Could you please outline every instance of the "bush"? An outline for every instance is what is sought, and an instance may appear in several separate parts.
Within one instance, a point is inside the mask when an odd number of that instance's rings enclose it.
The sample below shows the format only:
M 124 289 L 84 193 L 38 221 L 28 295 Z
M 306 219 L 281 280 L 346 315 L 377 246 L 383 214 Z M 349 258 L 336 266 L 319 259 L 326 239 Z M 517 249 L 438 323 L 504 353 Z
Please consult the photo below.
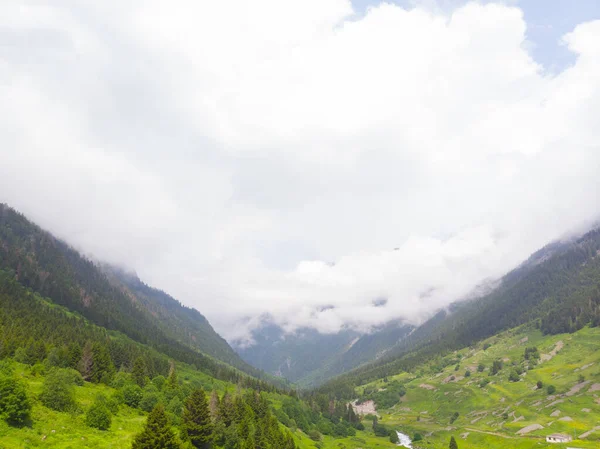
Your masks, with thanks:
M 483 372 L 485 368 L 485 366 L 481 363 L 479 363 L 477 368 L 478 372 Z
M 0 418 L 6 420 L 9 424 L 22 425 L 28 420 L 31 408 L 31 404 L 28 399 L 25 388 L 19 381 L 11 376 L 0 375 Z
M 490 375 L 496 375 L 498 372 L 502 370 L 503 366 L 503 362 L 500 360 L 495 360 L 492 365 L 491 369 L 490 370 Z
M 45 379 L 40 397 L 42 404 L 51 409 L 58 411 L 73 411 L 77 409 L 77 404 L 75 398 L 75 394 L 72 374 L 67 369 L 53 369 Z
M 88 410 L 85 417 L 85 422 L 87 426 L 101 430 L 109 430 L 111 423 L 111 413 L 105 404 L 103 400 L 97 400 Z
M 127 384 L 132 382 L 130 374 L 122 371 L 120 371 L 114 375 L 112 381 L 111 380 L 111 385 L 113 388 L 120 389 L 124 388 Z
M 548 385 L 550 386 L 547 386 L 547 393 L 548 395 L 552 395 L 556 392 L 556 388 L 552 385 Z
M 479 387 L 482 388 L 486 387 L 490 382 L 489 379 L 482 379 L 479 384 Z
M 419 433 L 415 433 L 412 440 L 414 442 L 422 441 L 423 439 L 422 435 Z
M 399 442 L 399 438 L 397 432 L 393 431 L 391 431 L 390 434 L 390 442 L 394 444 L 398 444 Z
M 516 370 L 512 370 L 509 376 L 508 380 L 511 382 L 516 382 L 520 381 L 520 378 L 518 373 Z
M 322 437 L 321 433 L 317 430 L 311 430 L 309 433 L 309 437 L 314 441 L 320 441 Z
M 470 370 L 466 370 L 464 376 L 466 378 L 470 377 L 471 375 L 471 374 Z
M 164 386 L 166 382 L 166 378 L 160 374 L 152 379 L 152 383 L 160 392 Z
M 69 376 L 70 380 L 74 385 L 79 386 L 83 386 L 84 384 L 84 380 L 80 372 L 74 369 L 70 368 L 63 369 L 63 371 Z
M 537 389 L 542 389 L 543 387 L 543 382 L 540 380 L 539 380 L 536 385 L 537 387 Z
M 160 398 L 158 393 L 152 392 L 144 393 L 139 403 L 139 408 L 144 411 L 149 412 L 160 402 Z
M 127 405 L 133 408 L 137 408 L 143 396 L 142 389 L 136 384 L 127 384 L 122 390 L 124 402 Z

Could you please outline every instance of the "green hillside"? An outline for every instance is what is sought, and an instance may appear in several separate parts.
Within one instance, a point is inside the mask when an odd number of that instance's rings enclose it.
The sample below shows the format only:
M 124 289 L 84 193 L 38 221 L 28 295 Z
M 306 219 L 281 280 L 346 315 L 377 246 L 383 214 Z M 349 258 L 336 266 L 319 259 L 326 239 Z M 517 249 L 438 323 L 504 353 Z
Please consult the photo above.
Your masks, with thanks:
M 555 433 L 572 435 L 575 440 L 567 446 L 582 448 L 600 448 L 600 350 L 600 328 L 584 328 L 574 333 L 546 336 L 531 326 L 525 326 L 495 336 L 470 347 L 437 357 L 418 367 L 411 373 L 402 373 L 356 387 L 356 395 L 361 401 L 375 400 L 380 418 L 379 422 L 413 436 L 418 433 L 424 438 L 414 446 L 425 448 L 447 448 L 450 437 L 454 435 L 460 448 L 527 448 L 550 447 L 545 441 L 545 436 Z M 494 361 L 500 369 L 493 375 Z M 526 433 L 528 425 L 538 428 Z M 559 444 L 551 447 L 567 447 Z M 525 434 L 518 435 L 524 429 Z
M 0 203 L 0 269 L 12 274 L 19 283 L 53 302 L 81 315 L 101 327 L 118 331 L 141 343 L 146 344 L 167 355 L 189 363 L 202 363 L 197 361 L 209 355 L 256 377 L 265 377 L 263 373 L 243 362 L 222 337 L 217 334 L 203 315 L 194 309 L 185 307 L 166 293 L 143 284 L 137 277 L 125 276 L 123 272 L 94 262 L 84 257 L 66 243 L 36 225 L 8 206 Z

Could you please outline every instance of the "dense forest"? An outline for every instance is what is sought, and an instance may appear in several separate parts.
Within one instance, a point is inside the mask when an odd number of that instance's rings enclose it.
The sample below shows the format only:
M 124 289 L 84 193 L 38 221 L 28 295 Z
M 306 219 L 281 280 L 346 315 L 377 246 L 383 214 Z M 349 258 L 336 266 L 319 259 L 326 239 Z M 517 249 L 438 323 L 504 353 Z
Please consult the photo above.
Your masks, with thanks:
M 6 205 L 0 204 L 0 268 L 12 275 L 17 282 L 43 297 L 49 298 L 53 302 L 81 315 L 93 323 L 106 329 L 119 331 L 136 341 L 150 346 L 168 356 L 215 372 L 218 366 L 212 358 L 220 360 L 245 372 L 250 376 L 277 381 L 242 361 L 229 346 L 212 328 L 206 319 L 196 310 L 185 307 L 164 292 L 148 287 L 135 277 L 125 276 L 119 270 L 98 264 L 82 256 L 67 244 L 43 230 Z M 286 383 L 279 379 L 282 386 Z

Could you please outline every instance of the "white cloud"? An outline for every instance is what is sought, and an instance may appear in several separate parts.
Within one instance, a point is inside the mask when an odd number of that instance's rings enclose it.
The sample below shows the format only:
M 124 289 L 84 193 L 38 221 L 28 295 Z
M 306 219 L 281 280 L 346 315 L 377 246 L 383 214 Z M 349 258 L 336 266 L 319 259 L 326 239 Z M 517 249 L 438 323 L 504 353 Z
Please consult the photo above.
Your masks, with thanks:
M 134 266 L 146 280 L 203 311 L 225 337 L 244 338 L 266 313 L 289 330 L 308 325 L 329 333 L 347 325 L 363 329 L 396 317 L 417 323 L 437 308 L 465 295 L 479 282 L 502 275 L 546 242 L 598 216 L 600 79 L 600 22 L 583 23 L 564 38 L 565 45 L 579 56 L 575 65 L 555 76 L 547 74 L 529 55 L 521 10 L 497 4 L 469 4 L 453 9 L 402 8 L 388 3 L 369 9 L 363 17 L 355 16 L 348 0 L 242 2 L 138 1 L 86 3 L 64 0 L 43 6 L 36 2 L 0 5 L 0 99 L 0 189 L 3 199 L 77 246 L 97 257 Z M 375 298 L 388 298 L 384 307 L 373 307 Z

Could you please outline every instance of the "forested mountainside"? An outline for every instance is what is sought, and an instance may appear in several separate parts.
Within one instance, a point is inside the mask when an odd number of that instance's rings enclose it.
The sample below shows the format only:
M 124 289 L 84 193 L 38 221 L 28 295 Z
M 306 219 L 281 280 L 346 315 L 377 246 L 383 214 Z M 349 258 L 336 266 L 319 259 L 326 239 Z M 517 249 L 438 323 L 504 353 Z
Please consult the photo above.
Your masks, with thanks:
M 600 229 L 595 229 L 568 243 L 554 244 L 536 253 L 526 262 L 504 277 L 497 288 L 483 297 L 453 304 L 447 311 L 441 311 L 401 341 L 380 360 L 363 366 L 336 379 L 324 386 L 324 390 L 332 389 L 349 392 L 352 386 L 387 376 L 402 370 L 411 370 L 417 365 L 446 352 L 471 345 L 507 329 L 530 322 L 546 334 L 553 334 L 577 331 L 587 325 L 596 326 L 600 325 Z
M 234 346 L 243 359 L 249 363 L 272 374 L 284 377 L 302 387 L 310 387 L 320 384 L 337 375 L 350 370 L 364 363 L 375 360 L 383 355 L 413 330 L 413 326 L 394 321 L 378 328 L 367 334 L 362 334 L 353 330 L 343 330 L 334 334 L 322 334 L 312 329 L 301 329 L 287 336 L 282 329 L 270 323 L 253 332 L 253 345 Z
M 300 399 L 294 390 L 249 375 L 217 358 L 231 357 L 221 340 L 201 314 L 184 307 L 165 293 L 147 286 L 136 277 L 110 267 L 100 267 L 4 205 L 0 225 L 0 448 L 45 447 L 133 448 L 141 449 L 202 447 L 210 442 L 214 448 L 240 449 L 351 448 L 366 446 L 379 449 L 395 447 L 390 441 L 391 428 L 383 436 L 365 428 L 344 400 L 322 395 Z M 249 367 L 248 372 L 262 373 Z
M 56 238 L 28 220 L 22 215 L 6 205 L 0 204 L 0 268 L 13 275 L 20 284 L 60 305 L 80 314 L 92 322 L 107 329 L 119 331 L 136 341 L 149 345 L 157 350 L 180 360 L 203 360 L 196 363 L 209 363 L 208 358 L 200 355 L 199 351 L 236 367 L 254 376 L 261 376 L 260 372 L 242 361 L 222 337 L 216 333 L 205 318 L 198 311 L 185 307 L 165 293 L 147 286 L 135 277 L 127 276 L 118 270 L 103 267 L 84 257 L 66 243 Z
M 242 361 L 238 355 L 229 345 L 212 327 L 208 321 L 198 310 L 185 306 L 163 291 L 149 286 L 140 280 L 136 274 L 110 265 L 103 265 L 102 268 L 111 283 L 122 288 L 126 294 L 142 305 L 156 320 L 156 324 L 166 335 L 191 347 L 199 350 L 231 365 L 247 371 L 250 367 Z

